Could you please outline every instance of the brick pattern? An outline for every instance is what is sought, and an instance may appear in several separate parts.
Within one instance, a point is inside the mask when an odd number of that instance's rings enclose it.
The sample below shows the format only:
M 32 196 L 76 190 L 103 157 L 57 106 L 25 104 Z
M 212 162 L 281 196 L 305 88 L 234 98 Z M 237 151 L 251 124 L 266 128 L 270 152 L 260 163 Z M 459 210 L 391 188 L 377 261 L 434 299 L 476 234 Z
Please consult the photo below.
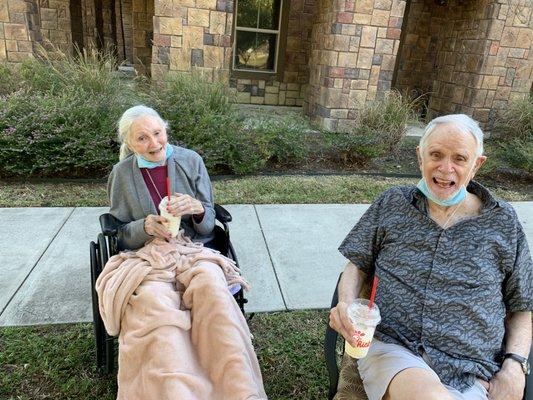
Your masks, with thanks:
M 533 42 L 532 17 L 533 6 L 506 1 L 484 0 L 469 2 L 450 0 L 447 6 L 439 6 L 430 0 L 412 0 L 406 28 L 406 35 L 400 56 L 396 87 L 408 93 L 430 93 L 428 117 L 451 113 L 465 113 L 472 116 L 489 129 L 498 111 L 505 108 L 510 99 L 527 96 L 533 83 L 532 69 L 533 57 L 530 50 Z
M 150 66 L 152 61 L 152 44 L 154 37 L 155 27 L 154 22 L 154 13 L 155 11 L 154 0 L 132 0 L 132 21 L 133 25 L 132 52 L 135 69 L 141 74 L 150 75 L 151 70 Z M 158 4 L 161 1 L 157 0 Z
M 182 0 L 178 2 L 174 0 L 156 0 L 152 61 L 152 75 L 159 78 L 163 73 L 175 71 L 187 72 L 196 71 L 212 81 L 221 81 L 229 83 L 229 68 L 232 49 L 231 33 L 233 18 L 233 0 Z
M 317 0 L 315 17 L 312 34 L 310 82 L 308 98 L 304 105 L 304 111 L 325 129 L 337 131 L 348 131 L 352 128 L 357 111 L 366 104 L 384 96 L 390 90 L 394 67 L 399 45 L 400 34 L 405 6 L 405 0 Z
M 52 43 L 54 47 L 68 54 L 72 52 L 72 39 L 69 0 L 40 0 L 38 9 L 40 22 L 40 32 L 44 40 L 45 46 L 47 42 Z
M 33 43 L 38 40 L 41 40 L 40 34 L 36 33 L 34 28 L 30 28 L 31 26 L 35 27 L 38 22 L 38 12 L 36 4 L 30 1 L 18 0 L 0 1 L 0 62 L 18 63 L 29 57 L 33 57 Z

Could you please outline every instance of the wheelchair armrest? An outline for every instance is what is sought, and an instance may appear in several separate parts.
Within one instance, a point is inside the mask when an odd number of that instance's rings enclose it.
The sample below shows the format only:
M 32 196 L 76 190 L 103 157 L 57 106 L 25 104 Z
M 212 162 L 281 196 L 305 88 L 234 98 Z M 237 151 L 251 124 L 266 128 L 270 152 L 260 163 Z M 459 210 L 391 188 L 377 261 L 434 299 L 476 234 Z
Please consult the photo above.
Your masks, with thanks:
M 232 221 L 232 217 L 231 215 L 225 208 L 218 204 L 214 205 L 215 214 L 215 218 L 221 222 L 225 223 L 230 222 Z
M 120 226 L 124 225 L 124 223 L 109 213 L 104 214 L 100 215 L 99 219 L 102 231 L 105 236 L 115 236 L 118 234 L 118 230 Z

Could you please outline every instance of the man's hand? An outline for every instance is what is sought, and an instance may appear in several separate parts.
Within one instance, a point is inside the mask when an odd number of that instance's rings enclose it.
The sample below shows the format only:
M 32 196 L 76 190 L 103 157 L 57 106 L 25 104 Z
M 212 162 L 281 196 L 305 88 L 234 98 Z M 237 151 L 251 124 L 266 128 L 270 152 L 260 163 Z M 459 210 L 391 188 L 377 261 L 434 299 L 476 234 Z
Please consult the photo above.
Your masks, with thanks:
M 329 323 L 330 327 L 341 334 L 351 345 L 355 347 L 355 341 L 354 339 L 355 329 L 348 316 L 347 309 L 349 305 L 347 303 L 340 301 L 342 302 L 338 302 L 337 306 L 331 309 L 329 317 Z
M 489 400 L 522 400 L 525 386 L 525 376 L 519 363 L 511 359 L 506 359 L 503 364 L 501 370 L 497 373 L 495 375 L 490 382 L 489 393 Z
M 167 211 L 174 216 L 193 215 L 203 214 L 205 210 L 201 202 L 187 194 L 174 193 L 176 194 L 171 197 L 170 203 L 167 207 Z
M 150 214 L 145 218 L 144 223 L 144 229 L 147 234 L 153 236 L 168 240 L 171 238 L 171 234 L 168 230 L 163 224 L 167 222 L 167 219 L 161 216 L 157 215 Z

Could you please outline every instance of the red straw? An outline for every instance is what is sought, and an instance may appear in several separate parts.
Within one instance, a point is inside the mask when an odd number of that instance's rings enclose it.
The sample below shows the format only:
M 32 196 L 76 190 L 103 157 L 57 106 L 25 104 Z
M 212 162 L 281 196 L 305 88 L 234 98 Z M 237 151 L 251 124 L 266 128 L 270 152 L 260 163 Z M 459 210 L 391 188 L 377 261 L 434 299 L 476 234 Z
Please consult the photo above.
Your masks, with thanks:
M 373 307 L 378 284 L 378 279 L 377 275 L 374 275 L 372 287 L 369 302 L 369 309 L 371 310 Z
M 170 179 L 168 176 L 166 179 L 166 187 L 168 199 L 169 203 L 170 202 L 171 192 L 171 184 Z

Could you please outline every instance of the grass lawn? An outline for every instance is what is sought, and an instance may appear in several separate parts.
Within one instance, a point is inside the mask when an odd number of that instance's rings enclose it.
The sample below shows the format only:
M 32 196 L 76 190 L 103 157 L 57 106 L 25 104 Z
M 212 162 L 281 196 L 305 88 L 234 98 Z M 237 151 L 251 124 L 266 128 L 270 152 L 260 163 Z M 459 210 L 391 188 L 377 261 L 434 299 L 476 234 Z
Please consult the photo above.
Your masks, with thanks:
M 376 176 L 346 175 L 320 175 L 316 176 L 293 175 L 289 176 L 254 176 L 237 178 L 214 180 L 213 184 L 216 202 L 222 204 L 300 204 L 323 203 L 370 203 L 380 193 L 391 186 L 413 184 L 417 182 L 417 178 L 391 178 Z M 0 207 L 26 207 L 107 206 L 106 182 L 74 181 L 48 181 L 36 182 L 0 181 Z M 495 194 L 508 201 L 518 201 L 533 200 L 531 193 L 522 191 L 520 187 L 515 190 L 489 187 Z
M 105 376 L 99 374 L 95 365 L 95 350 L 92 324 L 71 324 L 36 327 L 14 327 L 0 329 L 0 399 L 26 400 L 35 399 L 78 399 L 82 400 L 99 399 L 114 399 L 116 395 L 116 382 L 115 375 Z M 265 314 L 256 314 L 250 322 L 250 327 L 254 337 L 254 343 L 262 370 L 266 392 L 271 399 L 325 399 L 327 391 L 327 374 L 323 358 L 322 346 L 327 318 L 327 311 L 296 311 Z

